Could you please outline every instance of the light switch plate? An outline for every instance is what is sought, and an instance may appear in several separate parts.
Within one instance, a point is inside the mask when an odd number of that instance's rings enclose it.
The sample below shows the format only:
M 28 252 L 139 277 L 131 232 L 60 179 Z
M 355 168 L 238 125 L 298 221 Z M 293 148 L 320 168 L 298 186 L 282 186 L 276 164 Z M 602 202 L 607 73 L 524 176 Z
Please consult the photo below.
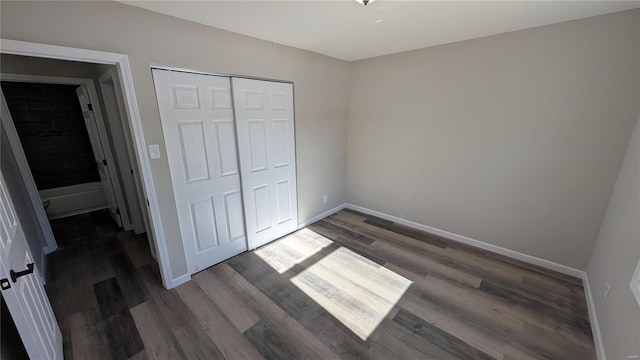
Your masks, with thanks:
M 149 151 L 149 155 L 151 159 L 158 159 L 162 156 L 160 156 L 160 152 L 159 145 L 157 144 L 152 144 L 148 146 Z

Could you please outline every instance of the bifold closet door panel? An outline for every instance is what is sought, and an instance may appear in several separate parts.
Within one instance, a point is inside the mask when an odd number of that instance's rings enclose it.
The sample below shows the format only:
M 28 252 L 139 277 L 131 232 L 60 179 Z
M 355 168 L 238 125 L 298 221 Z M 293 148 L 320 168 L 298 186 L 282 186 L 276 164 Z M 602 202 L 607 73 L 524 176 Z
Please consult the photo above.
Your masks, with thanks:
M 236 141 L 230 78 L 208 75 L 153 69 L 153 75 L 170 170 L 181 233 L 187 255 L 190 273 L 195 273 L 242 252 L 247 249 Z
M 249 249 L 253 249 L 294 231 L 298 229 L 294 118 L 293 103 L 293 84 L 237 78 L 232 78 L 237 131 L 238 147 L 247 234 Z

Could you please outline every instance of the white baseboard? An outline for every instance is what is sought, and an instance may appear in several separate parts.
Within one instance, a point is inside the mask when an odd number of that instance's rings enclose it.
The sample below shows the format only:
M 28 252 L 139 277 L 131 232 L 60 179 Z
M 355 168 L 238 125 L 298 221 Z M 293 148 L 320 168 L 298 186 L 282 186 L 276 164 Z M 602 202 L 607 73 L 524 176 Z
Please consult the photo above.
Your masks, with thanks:
M 167 284 L 167 289 L 171 289 L 179 286 L 191 280 L 191 274 L 187 273 L 171 280 L 171 284 Z
M 597 355 L 599 360 L 606 360 L 603 343 L 596 314 L 594 299 L 591 291 L 586 272 L 581 270 L 536 257 L 471 238 L 411 221 L 359 206 L 347 203 L 345 208 L 371 215 L 424 231 L 475 247 L 503 255 L 551 270 L 582 279 L 588 310 L 591 327 Z
M 346 204 L 342 204 L 337 206 L 301 223 L 299 223 L 299 229 L 307 226 L 332 214 L 345 208 Z M 167 284 L 168 289 L 174 288 L 183 284 L 191 280 L 191 274 L 187 273 L 171 280 L 171 284 Z
M 358 211 L 367 214 L 375 216 L 404 225 L 431 233 L 462 243 L 503 255 L 551 270 L 578 278 L 582 278 L 584 271 L 554 262 L 488 243 L 468 237 L 425 225 L 373 210 L 359 206 L 347 203 L 346 208 Z
M 89 207 L 78 210 L 71 211 L 54 215 L 49 216 L 49 220 L 53 220 L 74 216 L 79 215 L 96 211 L 109 208 L 109 205 L 105 204 L 93 207 Z
M 588 310 L 591 327 L 597 355 L 599 360 L 606 360 L 606 356 L 596 313 L 595 304 L 588 280 L 587 272 L 533 256 L 474 239 L 468 237 L 432 227 L 366 208 L 359 206 L 347 203 L 345 208 L 357 211 L 382 218 L 400 224 L 421 230 L 469 245 L 513 258 L 518 260 L 582 279 Z
M 307 220 L 303 222 L 299 223 L 299 229 L 303 228 L 330 215 L 339 211 L 345 208 L 348 205 L 345 203 L 324 212 Z
M 153 259 L 157 262 L 158 262 L 158 259 L 157 252 L 151 250 L 151 247 L 150 249 L 150 253 Z
M 598 359 L 601 360 L 606 360 L 606 354 L 605 354 L 602 336 L 601 336 L 599 324 L 596 312 L 595 303 L 588 279 L 587 273 L 583 272 L 582 278 L 584 291 L 587 303 L 587 305 L 592 332 L 593 338 Z

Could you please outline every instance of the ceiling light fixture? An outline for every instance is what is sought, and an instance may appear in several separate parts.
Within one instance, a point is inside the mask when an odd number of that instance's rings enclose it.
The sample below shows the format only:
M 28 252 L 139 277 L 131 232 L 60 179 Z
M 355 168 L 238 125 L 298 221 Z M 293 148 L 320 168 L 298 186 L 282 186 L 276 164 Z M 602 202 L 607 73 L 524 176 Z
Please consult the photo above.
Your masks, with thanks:
M 368 4 L 373 2 L 374 1 L 376 0 L 355 0 L 358 2 L 366 6 Z

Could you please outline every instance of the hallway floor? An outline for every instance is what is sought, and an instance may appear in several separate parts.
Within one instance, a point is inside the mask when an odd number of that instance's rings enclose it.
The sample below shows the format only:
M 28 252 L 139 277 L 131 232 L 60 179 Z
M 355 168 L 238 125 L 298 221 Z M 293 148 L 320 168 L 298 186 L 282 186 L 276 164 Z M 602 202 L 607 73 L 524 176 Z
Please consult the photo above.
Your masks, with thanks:
M 50 221 L 60 249 L 48 256 L 48 276 L 46 289 L 63 334 L 65 358 L 105 359 L 116 358 L 128 358 L 124 354 L 140 352 L 144 347 L 129 310 L 150 298 L 140 275 L 141 268 L 148 270 L 153 279 L 154 286 L 161 286 L 157 265 L 151 256 L 145 235 L 138 236 L 130 231 L 124 231 L 115 224 L 106 210 Z M 125 301 L 118 309 L 112 302 Z M 113 347 L 115 356 L 110 356 Z

